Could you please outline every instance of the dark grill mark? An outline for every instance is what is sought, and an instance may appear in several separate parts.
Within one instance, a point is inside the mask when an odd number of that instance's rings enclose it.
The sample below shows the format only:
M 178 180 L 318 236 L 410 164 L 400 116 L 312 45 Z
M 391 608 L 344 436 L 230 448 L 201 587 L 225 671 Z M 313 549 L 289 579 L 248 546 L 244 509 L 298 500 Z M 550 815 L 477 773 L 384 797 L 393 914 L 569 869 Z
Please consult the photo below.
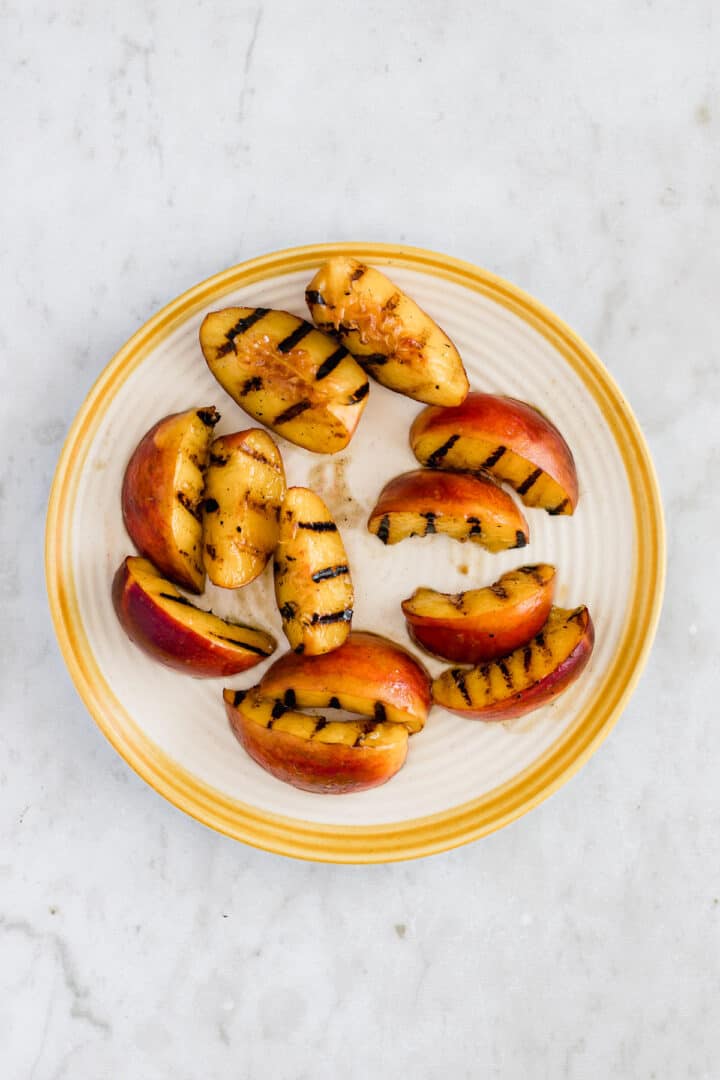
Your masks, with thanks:
M 244 396 L 251 392 L 261 390 L 263 386 L 262 380 L 259 376 L 255 376 L 247 379 L 240 388 L 240 396 Z
M 385 705 L 381 702 L 377 700 L 374 704 L 374 721 L 381 724 L 387 720 Z
M 393 293 L 389 298 L 383 305 L 383 310 L 388 312 L 392 312 L 396 308 L 400 302 L 401 297 L 399 293 Z
M 354 404 L 363 400 L 369 394 L 369 383 L 367 382 L 359 387 L 356 391 L 351 394 L 348 400 L 348 404 Z
M 298 327 L 278 344 L 278 351 L 284 354 L 290 351 L 305 337 L 313 330 L 313 325 L 303 320 Z
M 226 344 L 222 346 L 218 351 L 218 356 L 223 356 L 234 349 L 235 339 L 243 334 L 267 314 L 268 314 L 270 309 L 258 307 L 249 315 L 239 320 L 226 334 Z
M 357 357 L 361 364 L 373 366 L 382 366 L 386 364 L 389 358 L 388 356 L 376 352 L 375 354 L 363 355 Z
M 273 720 L 279 719 L 282 715 L 288 711 L 285 705 L 280 700 L 276 700 L 273 705 L 272 709 L 271 714 Z
M 532 650 L 530 646 L 526 645 L 523 650 L 523 663 L 525 672 L 529 673 L 532 661 Z
M 349 355 L 348 350 L 340 346 L 322 362 L 317 371 L 315 378 L 317 382 L 323 379 L 333 371 L 344 358 L 345 356 Z
M 295 618 L 295 605 L 290 602 L 286 602 L 279 608 L 279 612 L 283 620 L 290 621 Z
M 210 457 L 210 463 L 215 466 L 221 467 L 227 465 L 229 458 L 220 454 L 216 454 L 211 452 Z
M 332 579 L 344 574 L 348 573 L 348 566 L 345 564 L 339 564 L 339 565 L 327 567 L 319 571 L 312 575 L 312 581 L 316 583 L 326 580 Z
M 313 738 L 318 732 L 323 730 L 327 726 L 328 720 L 324 717 L 318 717 L 315 723 L 315 727 L 310 737 Z
M 185 492 L 179 491 L 176 496 L 181 505 L 195 518 L 199 521 L 201 518 L 201 512 L 199 506 L 195 505 Z
M 218 411 L 213 407 L 206 409 L 199 409 L 196 414 L 203 424 L 212 428 L 218 423 L 221 417 Z
M 508 593 L 506 589 L 503 585 L 498 582 L 488 587 L 492 593 L 500 599 L 508 599 Z
M 195 605 L 191 603 L 188 599 L 182 596 L 162 592 L 157 594 L 162 598 L 175 602 L 179 604 L 193 608 Z
M 335 523 L 331 521 L 315 521 L 311 522 L 298 522 L 298 527 L 301 528 L 316 532 L 333 532 L 337 531 L 337 527 Z
M 205 549 L 208 554 L 212 559 L 217 560 L 217 551 L 215 546 L 211 544 L 206 544 Z
M 586 618 L 586 611 L 585 607 L 580 607 L 573 612 L 567 619 L 568 622 L 573 621 L 580 623 L 584 622 Z
M 275 418 L 274 424 L 281 425 L 294 419 L 311 407 L 311 402 L 305 399 L 291 406 Z
M 289 709 L 294 709 L 296 706 L 296 696 L 294 691 L 291 687 L 285 691 L 283 699 L 285 706 Z
M 219 508 L 219 503 L 213 498 L 209 498 L 204 501 L 204 508 L 206 512 L 211 513 L 216 512 Z
M 469 533 L 469 536 L 477 536 L 481 535 L 482 531 L 481 523 L 479 518 L 475 517 L 468 517 L 466 520 L 471 526 Z
M 234 691 L 233 702 L 234 707 L 238 707 L 243 701 L 247 695 L 247 691 L 241 690 Z
M 370 734 L 375 729 L 376 725 L 373 721 L 365 721 L 362 725 L 362 729 L 360 733 L 353 744 L 353 748 L 357 748 L 361 746 L 366 736 Z
M 552 656 L 551 651 L 547 645 L 543 631 L 540 631 L 535 637 L 534 641 L 540 649 L 547 657 L 551 658 Z
M 316 305 L 327 306 L 326 302 L 320 292 L 316 290 L 307 289 L 305 293 L 306 301 L 309 305 Z
M 377 533 L 378 538 L 385 544 L 387 544 L 389 536 L 389 518 L 386 514 L 381 520 Z
M 503 676 L 503 678 L 508 689 L 513 690 L 514 686 L 512 675 L 504 660 L 499 660 L 497 665 Z
M 523 548 L 527 546 L 528 540 L 527 536 L 520 530 L 516 530 L 516 544 L 513 546 L 516 548 Z
M 464 672 L 460 669 L 454 668 L 456 669 L 451 669 L 451 676 L 456 686 L 460 692 L 468 707 L 472 707 L 472 702 L 466 686 Z
M 526 565 L 518 568 L 516 572 L 519 573 L 523 573 L 535 577 L 539 570 L 539 563 L 534 565 Z
M 266 650 L 250 644 L 246 642 L 235 639 L 229 636 L 222 635 L 213 633 L 211 636 L 219 640 L 228 642 L 256 655 L 265 656 L 271 655 Z
M 519 495 L 524 496 L 542 475 L 542 469 L 536 468 L 516 489 Z
M 349 279 L 351 283 L 356 281 L 365 274 L 368 268 L 364 265 L 360 265 L 353 271 Z
M 565 498 L 563 501 L 554 507 L 547 509 L 547 513 L 552 516 L 555 516 L 563 513 L 565 509 L 569 502 L 569 498 Z
M 432 453 L 428 457 L 426 464 L 428 468 L 437 468 L 441 462 L 459 439 L 459 434 L 453 434 L 440 446 Z
M 492 468 L 502 457 L 506 451 L 506 447 L 504 445 L 500 445 L 494 450 L 482 464 L 480 468 Z
M 425 518 L 426 522 L 425 535 L 434 534 L 437 532 L 435 524 L 436 516 L 434 512 L 427 512 L 420 515 Z
M 339 700 L 336 696 L 332 696 L 329 701 L 328 706 L 330 708 L 337 709 L 341 709 L 342 706 Z
M 340 622 L 350 622 L 353 615 L 353 608 L 349 607 L 339 611 L 322 615 L 316 612 L 312 614 L 311 625 L 328 625 Z

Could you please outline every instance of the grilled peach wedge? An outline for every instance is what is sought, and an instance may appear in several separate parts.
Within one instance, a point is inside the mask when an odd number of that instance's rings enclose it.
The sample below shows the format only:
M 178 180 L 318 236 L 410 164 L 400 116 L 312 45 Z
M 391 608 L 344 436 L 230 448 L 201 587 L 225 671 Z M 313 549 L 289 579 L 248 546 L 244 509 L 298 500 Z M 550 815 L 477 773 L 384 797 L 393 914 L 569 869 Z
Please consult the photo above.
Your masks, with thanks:
M 409 537 L 442 533 L 462 542 L 470 540 L 493 552 L 526 546 L 530 537 L 527 522 L 512 498 L 488 477 L 428 470 L 416 470 L 398 476 L 385 485 L 369 518 L 368 529 L 385 544 L 395 544 Z
M 283 622 L 283 629 L 292 649 L 310 656 L 328 652 L 340 646 L 349 636 L 352 618 L 354 595 L 346 552 L 338 529 L 322 499 L 307 488 L 293 487 L 287 490 L 281 513 L 279 539 L 274 558 L 274 574 L 276 599 Z
M 408 732 L 404 725 L 363 719 L 347 721 L 328 721 L 325 717 L 305 715 L 261 695 L 256 687 L 248 692 L 225 690 L 223 695 L 227 714 L 232 730 L 245 750 L 258 764 L 277 778 L 303 790 L 321 794 L 339 794 L 362 791 L 384 783 L 397 773 L 404 763 L 407 754 Z
M 151 560 L 163 574 L 190 592 L 198 594 L 204 590 L 205 574 L 202 558 L 202 531 L 200 506 L 204 487 L 204 475 L 214 428 L 221 417 L 213 406 L 174 414 L 159 421 L 145 435 L 135 450 L 126 469 L 122 489 L 122 512 L 127 531 L 141 554 Z
M 349 257 L 338 256 L 330 259 L 320 268 L 306 289 L 306 298 L 313 320 L 318 327 L 337 336 L 376 380 L 388 388 L 420 401 L 443 406 L 459 405 L 468 394 L 469 384 L 460 355 L 451 341 L 435 322 L 381 272 Z
M 410 442 L 413 453 L 422 464 L 432 468 L 474 471 L 481 469 L 489 472 L 498 480 L 511 486 L 528 506 L 542 508 L 552 515 L 572 514 L 578 502 L 578 480 L 571 450 L 557 428 L 534 407 L 513 398 L 472 391 L 460 406 L 446 409 L 428 408 L 420 413 L 411 427 Z
M 449 595 L 427 588 L 419 588 L 402 605 L 410 637 L 420 646 L 439 658 L 461 663 L 477 664 L 505 656 L 518 647 L 527 643 L 544 625 L 551 609 L 555 583 L 555 568 L 546 564 L 524 566 L 505 574 L 490 586 Z
M 275 639 L 266 632 L 219 618 L 210 612 L 198 609 L 167 580 L 163 578 L 148 560 L 138 557 L 127 557 L 115 575 L 112 590 L 113 603 L 120 622 L 130 639 L 150 656 L 170 667 L 198 677 L 229 676 L 253 667 L 273 653 L 276 647 Z
M 265 673 L 259 685 L 262 695 L 279 701 L 289 708 L 337 708 L 381 722 L 386 721 L 403 725 L 412 733 L 423 728 L 430 705 L 429 676 L 423 666 L 405 649 L 380 635 L 364 632 L 352 632 L 345 643 L 331 652 L 311 657 L 291 652 L 283 654 Z
M 468 669 L 456 667 L 447 670 L 434 680 L 432 689 L 433 699 L 436 704 L 460 715 L 487 721 L 497 721 L 513 719 L 550 702 L 577 679 L 590 658 L 594 643 L 594 628 L 588 609 L 584 606 L 571 610 L 553 608 L 543 628 L 524 647 L 516 649 L 507 657 Z
M 239 588 L 253 580 L 263 571 L 278 541 L 280 512 L 286 485 L 282 459 L 275 443 L 265 431 L 255 428 L 220 437 L 213 442 L 206 474 L 205 495 L 202 505 L 203 537 L 203 557 L 208 576 L 214 584 L 226 588 Z
M 335 453 L 348 445 L 365 407 L 370 386 L 366 376 L 346 348 L 302 319 L 288 312 L 259 308 L 230 308 L 207 315 L 200 328 L 200 344 L 210 370 L 230 396 L 252 417 L 293 443 L 318 453 Z

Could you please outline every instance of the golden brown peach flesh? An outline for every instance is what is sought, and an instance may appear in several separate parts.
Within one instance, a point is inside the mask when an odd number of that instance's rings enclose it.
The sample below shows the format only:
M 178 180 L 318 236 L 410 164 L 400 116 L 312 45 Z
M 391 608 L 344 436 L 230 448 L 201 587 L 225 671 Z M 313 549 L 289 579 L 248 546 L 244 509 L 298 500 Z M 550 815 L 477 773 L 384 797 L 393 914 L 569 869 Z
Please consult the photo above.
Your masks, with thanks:
M 353 611 L 354 594 L 347 556 L 339 531 L 322 499 L 307 488 L 293 487 L 288 490 L 281 510 L 279 539 L 274 557 L 274 574 L 276 599 L 283 622 L 283 629 L 291 648 L 310 656 L 328 652 L 342 645 L 350 633 Z
M 507 655 L 519 646 L 527 643 L 545 624 L 551 608 L 555 583 L 555 568 L 546 564 L 521 567 L 502 576 L 492 585 L 451 595 L 420 587 L 402 606 L 411 639 L 435 656 L 460 663 L 477 664 Z
M 272 654 L 276 646 L 275 638 L 263 631 L 222 619 L 209 612 L 198 609 L 167 580 L 163 578 L 148 560 L 137 557 L 127 557 L 115 575 L 112 589 L 113 603 L 120 622 L 130 639 L 149 655 L 165 665 L 198 677 L 215 677 L 236 674 L 254 666 Z
M 152 561 L 163 574 L 188 591 L 198 594 L 204 589 L 205 575 L 202 559 L 202 531 L 200 506 L 204 485 L 204 475 L 214 428 L 220 417 L 214 407 L 189 410 L 166 417 L 153 426 L 142 439 L 132 456 L 125 472 L 122 490 L 122 512 L 127 531 L 141 554 Z
M 470 669 L 450 668 L 433 681 L 433 699 L 436 704 L 466 717 L 489 721 L 497 721 L 513 719 L 550 702 L 577 679 L 590 658 L 594 643 L 594 628 L 587 607 L 571 610 L 553 608 L 543 629 L 526 645 L 513 651 L 509 656 Z
M 379 271 L 349 257 L 337 256 L 327 261 L 317 272 L 306 290 L 306 298 L 313 320 L 321 329 L 334 334 L 376 380 L 390 389 L 420 401 L 447 406 L 460 404 L 468 394 L 469 384 L 459 353 L 449 338 L 423 310 Z
M 488 478 L 460 473 L 441 472 L 430 470 L 416 470 L 397 477 L 385 485 L 369 518 L 368 529 L 386 544 L 395 544 L 409 537 L 442 533 L 462 542 L 468 540 L 475 542 L 492 552 L 523 547 L 529 542 L 529 530 L 526 520 L 510 495 Z
M 263 694 L 283 701 L 288 707 L 317 708 L 336 708 L 380 721 L 388 721 L 405 725 L 411 733 L 419 731 L 424 725 L 430 705 L 429 676 L 423 666 L 405 649 L 378 635 L 354 631 L 343 645 L 331 652 L 318 656 L 307 656 L 292 652 L 284 654 L 267 670 L 259 686 Z
M 498 480 L 511 485 L 527 506 L 543 508 L 552 515 L 572 514 L 578 502 L 578 480 L 572 452 L 557 428 L 534 407 L 513 398 L 472 391 L 461 405 L 448 409 L 429 408 L 422 411 L 413 423 L 410 434 L 410 443 L 414 454 L 421 463 L 432 468 L 474 471 L 481 469 L 488 471 Z
M 205 493 L 202 505 L 203 535 L 203 557 L 208 576 L 215 585 L 226 588 L 239 588 L 254 580 L 265 568 L 278 541 L 280 510 L 285 491 L 285 475 L 280 452 L 268 432 L 255 428 L 220 437 L 212 443 L 206 476 Z
M 211 313 L 203 321 L 200 331 L 200 344 L 210 370 L 230 396 L 254 419 L 294 443 L 316 453 L 334 453 L 348 445 L 367 402 L 369 384 L 365 373 L 346 349 L 302 319 L 287 312 L 260 308 L 231 308 Z
M 407 753 L 408 733 L 404 725 L 368 720 L 329 721 L 323 717 L 305 715 L 286 708 L 279 702 L 264 696 L 255 688 L 249 692 L 225 690 L 223 695 L 227 714 L 232 730 L 246 751 L 258 764 L 277 778 L 303 790 L 325 794 L 339 794 L 363 791 L 385 783 L 402 768 Z

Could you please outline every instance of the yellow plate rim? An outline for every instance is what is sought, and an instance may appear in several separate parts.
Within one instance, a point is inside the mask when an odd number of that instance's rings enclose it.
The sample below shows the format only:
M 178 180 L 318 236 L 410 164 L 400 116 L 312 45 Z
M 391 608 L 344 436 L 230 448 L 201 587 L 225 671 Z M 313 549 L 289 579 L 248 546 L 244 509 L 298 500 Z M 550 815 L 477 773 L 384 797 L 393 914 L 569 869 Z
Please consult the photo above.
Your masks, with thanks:
M 221 833 L 261 849 L 303 859 L 339 863 L 377 863 L 416 858 L 448 850 L 489 834 L 523 815 L 553 793 L 581 767 L 612 729 L 631 695 L 649 655 L 662 605 L 666 563 L 665 532 L 659 486 L 647 444 L 634 414 L 611 375 L 588 346 L 558 316 L 521 289 L 490 272 L 450 256 L 403 245 L 349 242 L 298 246 L 254 258 L 208 278 L 170 302 L 138 330 L 110 361 L 90 390 L 69 431 L 58 462 L 49 500 L 45 541 L 45 568 L 50 609 L 60 648 L 73 681 L 90 714 L 119 754 L 148 784 L 178 808 Z M 235 800 L 201 781 L 153 743 L 122 706 L 102 676 L 80 618 L 72 570 L 71 527 L 79 479 L 95 433 L 115 392 L 150 352 L 181 323 L 203 307 L 242 286 L 296 270 L 311 270 L 332 254 L 351 254 L 365 261 L 400 266 L 464 285 L 514 312 L 552 344 L 584 382 L 612 433 L 624 463 L 633 505 L 636 537 L 632 599 L 619 644 L 602 682 L 581 712 L 552 746 L 521 773 L 481 797 L 436 814 L 397 823 L 369 826 L 329 826 L 273 814 Z

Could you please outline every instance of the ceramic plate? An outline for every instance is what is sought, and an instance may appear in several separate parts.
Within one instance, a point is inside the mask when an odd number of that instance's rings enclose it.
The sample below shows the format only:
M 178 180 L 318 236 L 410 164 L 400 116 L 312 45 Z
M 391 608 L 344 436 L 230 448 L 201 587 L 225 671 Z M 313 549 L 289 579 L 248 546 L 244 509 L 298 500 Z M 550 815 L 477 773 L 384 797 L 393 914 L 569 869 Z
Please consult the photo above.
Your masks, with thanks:
M 520 290 L 487 272 L 443 255 L 391 245 L 349 244 L 298 248 L 255 259 L 211 278 L 171 303 L 140 329 L 106 368 L 75 419 L 58 465 L 48 512 L 46 570 L 51 609 L 64 659 L 90 713 L 124 759 L 163 796 L 201 821 L 237 839 L 274 852 L 334 862 L 386 861 L 421 856 L 471 841 L 513 820 L 545 798 L 578 769 L 607 734 L 627 701 L 650 648 L 661 603 L 664 569 L 662 511 L 653 467 L 637 421 L 601 362 L 562 321 Z M 307 794 L 274 779 L 245 755 L 228 728 L 221 698 L 222 686 L 248 687 L 262 675 L 263 666 L 230 680 L 197 680 L 161 667 L 128 642 L 116 619 L 109 594 L 113 572 L 132 547 L 121 518 L 120 489 L 124 468 L 139 438 L 162 415 L 214 402 L 222 413 L 219 434 L 253 424 L 214 380 L 199 349 L 198 328 L 206 311 L 233 304 L 285 309 L 306 317 L 303 289 L 322 260 L 337 252 L 350 253 L 383 269 L 445 328 L 463 355 L 472 387 L 527 399 L 552 418 L 573 448 L 580 481 L 580 503 L 574 517 L 555 517 L 526 508 L 532 538 L 528 549 L 495 555 L 439 535 L 386 548 L 364 528 L 368 514 L 385 480 L 416 465 L 408 445 L 408 428 L 421 405 L 372 383 L 367 409 L 349 448 L 335 457 L 314 455 L 279 439 L 289 484 L 310 486 L 323 496 L 342 530 L 356 586 L 355 628 L 381 632 L 409 647 L 399 604 L 418 584 L 448 591 L 488 584 L 521 562 L 550 561 L 558 570 L 557 604 L 589 606 L 597 629 L 592 661 L 577 683 L 554 703 L 515 721 L 493 725 L 465 720 L 435 707 L 423 732 L 412 738 L 406 766 L 388 784 L 367 792 L 336 797 Z M 269 567 L 260 579 L 235 594 L 207 586 L 206 605 L 269 628 L 283 642 Z M 423 656 L 433 675 L 444 666 Z

